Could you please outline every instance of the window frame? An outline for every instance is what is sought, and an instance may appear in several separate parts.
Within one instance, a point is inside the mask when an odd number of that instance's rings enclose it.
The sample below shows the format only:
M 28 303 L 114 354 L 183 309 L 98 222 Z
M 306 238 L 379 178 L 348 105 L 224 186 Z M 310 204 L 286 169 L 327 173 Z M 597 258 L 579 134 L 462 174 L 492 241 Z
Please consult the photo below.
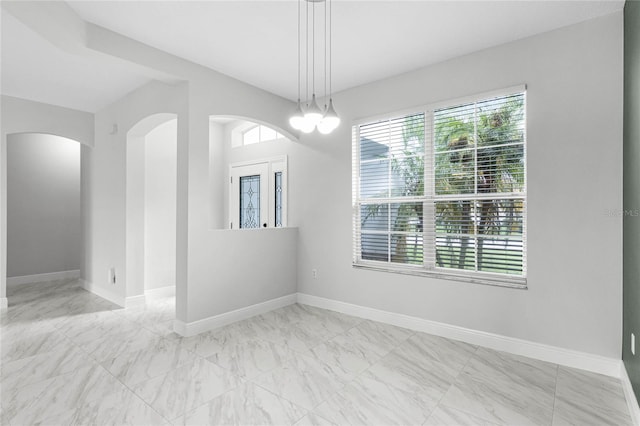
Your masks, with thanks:
M 435 278 L 523 289 L 527 289 L 527 204 L 528 200 L 527 183 L 527 89 L 525 84 L 506 88 L 428 104 L 365 118 L 354 120 L 352 129 L 352 267 L 394 273 L 424 276 Z M 512 275 L 481 271 L 471 271 L 438 267 L 435 263 L 435 210 L 436 202 L 448 196 L 437 196 L 435 186 L 436 181 L 435 170 L 435 137 L 433 129 L 433 113 L 440 109 L 450 108 L 470 103 L 477 103 L 497 97 L 512 95 L 517 93 L 524 93 L 524 137 L 523 143 L 524 179 L 523 194 L 518 193 L 517 198 L 523 199 L 522 231 L 522 275 Z M 414 201 L 423 202 L 423 219 L 424 226 L 422 231 L 424 259 L 421 265 L 362 259 L 361 242 L 361 204 L 373 201 L 368 198 L 360 198 L 360 166 L 361 156 L 360 126 L 424 113 L 425 138 L 424 155 L 424 192 L 422 196 L 401 198 L 397 197 L 382 198 L 378 201 L 390 204 L 396 201 L 409 202 Z M 468 195 L 470 199 L 482 198 L 478 193 Z M 499 194 L 493 198 L 500 198 L 514 193 Z M 452 196 L 460 198 L 459 194 Z
M 240 131 L 240 138 L 241 142 L 240 146 L 246 146 L 257 145 L 263 143 L 280 140 L 285 138 L 279 131 L 269 126 L 263 124 L 257 123 L 252 123 L 254 124 Z M 258 139 L 256 142 L 246 143 L 245 137 L 247 133 L 248 133 L 256 129 L 258 129 Z M 263 128 L 273 131 L 276 135 L 276 137 L 271 139 L 263 139 L 262 135 L 263 131 Z

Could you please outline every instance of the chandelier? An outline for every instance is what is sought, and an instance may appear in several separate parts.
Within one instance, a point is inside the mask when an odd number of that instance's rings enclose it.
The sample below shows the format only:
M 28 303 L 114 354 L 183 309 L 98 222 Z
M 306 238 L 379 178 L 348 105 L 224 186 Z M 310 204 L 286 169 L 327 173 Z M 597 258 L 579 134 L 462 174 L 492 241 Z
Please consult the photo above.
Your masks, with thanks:
M 305 20 L 304 24 L 305 40 L 304 50 L 305 54 L 305 103 L 303 108 L 301 101 L 302 73 L 301 61 L 302 55 L 302 35 L 301 0 L 298 0 L 298 94 L 297 109 L 289 120 L 290 125 L 295 129 L 305 133 L 311 133 L 316 129 L 323 134 L 329 134 L 339 126 L 340 120 L 333 106 L 331 78 L 332 60 L 331 27 L 332 29 L 331 15 L 332 9 L 331 0 L 305 0 Z M 316 3 L 323 3 L 324 21 L 323 31 L 317 31 L 323 36 L 324 58 L 323 64 L 324 70 L 324 96 L 325 104 L 321 109 L 317 103 L 315 86 L 316 80 L 316 59 L 315 55 L 316 39 Z M 311 85 L 312 100 L 309 100 L 309 89 Z M 327 93 L 327 79 L 329 91 Z M 311 26 L 311 39 L 309 36 Z M 311 3 L 311 10 L 308 4 Z M 325 103 L 328 98 L 328 105 Z

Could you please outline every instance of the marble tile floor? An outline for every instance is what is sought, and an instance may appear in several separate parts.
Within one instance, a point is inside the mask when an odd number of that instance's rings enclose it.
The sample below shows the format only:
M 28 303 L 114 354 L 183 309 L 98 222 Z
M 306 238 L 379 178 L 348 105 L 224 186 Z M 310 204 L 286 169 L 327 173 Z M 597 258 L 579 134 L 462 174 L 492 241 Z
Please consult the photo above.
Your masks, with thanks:
M 620 380 L 513 355 L 308 306 L 293 305 L 193 337 L 182 338 L 171 331 L 175 300 L 169 297 L 149 299 L 146 305 L 125 310 L 83 290 L 77 281 L 65 280 L 8 287 L 9 309 L 0 316 L 0 423 L 10 425 L 210 425 L 581 425 L 631 425 Z

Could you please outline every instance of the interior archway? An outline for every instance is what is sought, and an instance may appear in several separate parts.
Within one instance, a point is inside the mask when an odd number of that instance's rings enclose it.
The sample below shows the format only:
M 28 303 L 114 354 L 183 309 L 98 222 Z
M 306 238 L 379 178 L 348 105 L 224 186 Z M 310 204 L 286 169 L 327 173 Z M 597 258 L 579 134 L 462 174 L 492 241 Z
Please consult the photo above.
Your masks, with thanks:
M 159 113 L 147 117 L 138 122 L 127 132 L 126 187 L 126 298 L 127 304 L 142 303 L 150 292 L 174 293 L 176 281 L 176 198 L 177 115 L 170 113 Z
M 7 196 L 6 275 L 8 287 L 7 296 L 11 295 L 10 287 L 23 284 L 66 279 L 79 279 L 83 261 L 82 238 L 81 149 L 82 143 L 73 139 L 48 133 L 22 132 L 7 135 L 7 145 L 6 192 Z

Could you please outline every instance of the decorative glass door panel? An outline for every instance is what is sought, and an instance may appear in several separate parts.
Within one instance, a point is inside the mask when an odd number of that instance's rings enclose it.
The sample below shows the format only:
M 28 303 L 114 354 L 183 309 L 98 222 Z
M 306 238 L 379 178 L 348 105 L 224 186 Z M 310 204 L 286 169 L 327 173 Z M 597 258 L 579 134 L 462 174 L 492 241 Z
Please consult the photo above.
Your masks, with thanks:
M 275 194 L 275 227 L 283 227 L 283 187 L 282 170 L 274 173 L 275 186 L 274 190 Z
M 260 175 L 253 175 L 251 176 L 240 176 L 240 183 L 239 193 L 240 201 L 239 224 L 241 229 L 248 228 L 260 228 L 260 212 L 261 208 L 260 203 Z
M 250 164 L 231 168 L 230 179 L 231 177 L 229 215 L 230 229 L 256 229 L 267 227 L 269 217 L 268 204 L 268 187 L 269 173 L 268 164 Z

